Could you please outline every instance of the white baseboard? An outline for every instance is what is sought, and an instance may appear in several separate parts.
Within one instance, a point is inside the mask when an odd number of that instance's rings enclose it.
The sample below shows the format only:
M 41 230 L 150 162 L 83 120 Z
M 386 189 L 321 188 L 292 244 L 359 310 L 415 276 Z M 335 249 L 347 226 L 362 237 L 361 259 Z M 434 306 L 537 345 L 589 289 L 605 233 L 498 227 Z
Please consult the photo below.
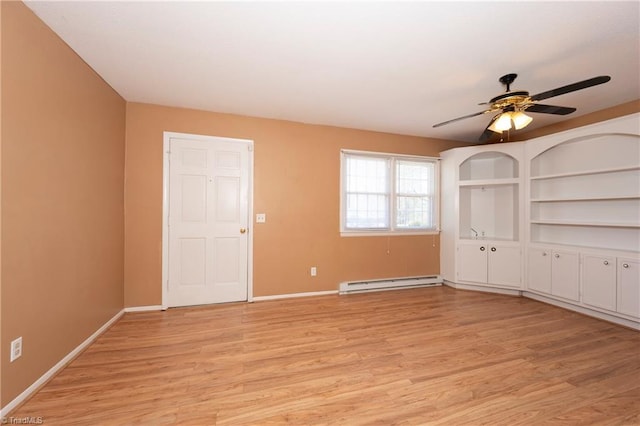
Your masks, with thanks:
M 511 289 L 494 287 L 490 287 L 479 285 L 456 283 L 449 281 L 445 280 L 443 284 L 449 287 L 460 290 L 467 290 L 500 294 L 508 295 L 513 296 L 521 296 L 523 291 L 516 289 Z
M 528 291 L 524 291 L 522 296 L 529 298 L 556 306 L 582 314 L 593 317 L 610 322 L 637 330 L 640 330 L 640 322 L 623 318 L 576 305 L 551 298 Z
M 132 312 L 138 312 L 155 311 L 159 311 L 164 309 L 161 305 L 148 305 L 150 306 L 145 306 L 125 307 L 123 311 L 127 313 Z
M 5 418 L 8 413 L 24 401 L 63 368 L 98 337 L 103 333 L 123 315 L 125 311 L 124 309 L 119 312 L 83 342 L 74 349 L 25 390 L 5 406 L 0 409 L 0 419 Z
M 263 296 L 253 297 L 251 301 L 254 302 L 258 301 L 262 301 L 282 299 L 302 297 L 318 296 L 336 294 L 339 292 L 336 290 L 331 290 L 329 291 L 309 292 L 286 294 L 273 295 L 267 296 Z

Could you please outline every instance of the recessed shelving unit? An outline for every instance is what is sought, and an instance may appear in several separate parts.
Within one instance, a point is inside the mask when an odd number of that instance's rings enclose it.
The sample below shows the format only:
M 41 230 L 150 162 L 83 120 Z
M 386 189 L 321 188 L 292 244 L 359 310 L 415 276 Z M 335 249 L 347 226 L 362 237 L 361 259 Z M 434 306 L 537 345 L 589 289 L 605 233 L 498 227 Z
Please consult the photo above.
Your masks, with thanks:
M 522 295 L 611 321 L 640 330 L 640 113 L 525 141 L 452 149 L 442 153 L 441 273 L 446 284 L 458 288 Z
M 481 152 L 471 155 L 460 163 L 459 170 L 458 190 L 459 196 L 459 238 L 464 239 L 487 239 L 503 241 L 516 241 L 520 238 L 518 233 L 520 166 L 518 160 L 507 153 L 497 150 Z
M 529 191 L 529 224 L 531 241 L 535 243 L 545 243 L 640 252 L 640 136 L 614 133 L 587 136 L 570 140 L 551 147 L 532 158 L 530 162 Z

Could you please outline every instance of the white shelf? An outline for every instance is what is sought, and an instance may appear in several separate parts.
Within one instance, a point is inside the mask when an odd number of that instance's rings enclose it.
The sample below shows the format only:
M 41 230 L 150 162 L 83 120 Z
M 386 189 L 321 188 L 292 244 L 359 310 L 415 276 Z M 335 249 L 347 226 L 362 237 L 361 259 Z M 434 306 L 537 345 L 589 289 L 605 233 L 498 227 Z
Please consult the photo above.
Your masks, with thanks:
M 629 223 L 619 223 L 611 222 L 607 223 L 603 222 L 577 222 L 573 221 L 551 220 L 531 220 L 530 224 L 547 225 L 577 226 L 590 227 L 600 227 L 623 228 L 640 228 L 640 224 L 636 223 L 633 224 Z
M 540 180 L 560 178 L 576 176 L 592 175 L 597 174 L 615 173 L 636 170 L 640 170 L 640 166 L 636 165 L 632 166 L 628 166 L 612 168 L 608 168 L 587 170 L 572 172 L 561 173 L 544 175 L 534 176 L 530 176 L 530 180 Z
M 517 240 L 507 238 L 491 237 L 477 237 L 479 238 L 464 236 L 460 236 L 459 241 L 461 243 L 478 243 L 482 244 L 485 243 L 489 244 L 494 243 L 515 243 L 512 245 L 518 245 L 521 243 Z
M 562 198 L 558 197 L 554 198 L 538 198 L 529 200 L 533 203 L 541 203 L 564 202 L 594 201 L 604 201 L 627 200 L 640 199 L 640 195 L 621 195 L 619 196 L 607 196 L 585 197 L 572 197 Z
M 463 187 L 466 186 L 480 187 L 487 186 L 510 185 L 519 184 L 519 178 L 507 178 L 505 179 L 491 179 L 473 180 L 469 180 L 459 181 L 459 186 Z

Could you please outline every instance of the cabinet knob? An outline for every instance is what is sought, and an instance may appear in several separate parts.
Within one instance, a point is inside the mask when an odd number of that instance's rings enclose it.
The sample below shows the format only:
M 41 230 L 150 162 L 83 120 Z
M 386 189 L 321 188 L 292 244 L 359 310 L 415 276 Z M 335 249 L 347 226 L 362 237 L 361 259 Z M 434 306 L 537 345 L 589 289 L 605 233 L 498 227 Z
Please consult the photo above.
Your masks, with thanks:
M 492 247 L 491 250 L 493 252 L 495 252 L 497 250 L 496 247 Z
M 483 246 L 481 246 L 480 249 L 480 251 L 485 251 L 485 247 Z
M 606 259 L 603 263 L 605 266 L 609 265 L 609 263 Z
M 554 256 L 555 258 L 559 258 L 560 256 L 560 255 L 556 253 Z
M 629 264 L 625 263 L 621 266 L 623 266 L 623 268 L 629 268 Z
M 547 256 L 547 253 L 546 252 L 542 252 L 542 256 Z

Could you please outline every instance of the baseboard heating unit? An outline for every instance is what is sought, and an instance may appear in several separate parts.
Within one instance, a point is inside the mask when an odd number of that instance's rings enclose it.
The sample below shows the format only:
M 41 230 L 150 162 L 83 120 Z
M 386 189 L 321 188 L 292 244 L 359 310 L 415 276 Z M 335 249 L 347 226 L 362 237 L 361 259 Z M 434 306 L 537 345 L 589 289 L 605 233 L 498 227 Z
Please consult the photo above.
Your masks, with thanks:
M 352 281 L 343 282 L 339 284 L 339 294 L 345 294 L 370 291 L 392 290 L 399 289 L 442 285 L 443 279 L 438 275 L 431 276 L 396 278 L 374 280 Z

